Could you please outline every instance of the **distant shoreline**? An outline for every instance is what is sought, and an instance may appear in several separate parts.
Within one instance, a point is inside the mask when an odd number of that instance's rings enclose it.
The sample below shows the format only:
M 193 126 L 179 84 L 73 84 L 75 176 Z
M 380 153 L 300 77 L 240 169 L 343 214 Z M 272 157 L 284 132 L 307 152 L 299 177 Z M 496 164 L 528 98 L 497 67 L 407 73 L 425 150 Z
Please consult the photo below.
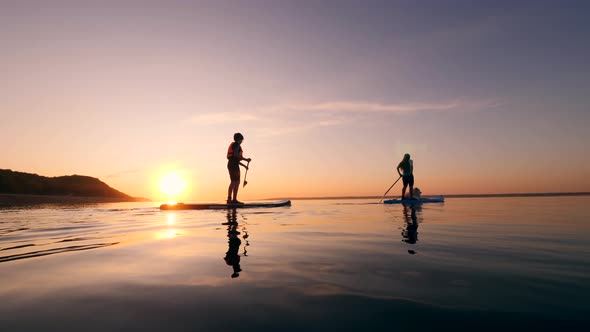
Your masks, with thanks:
M 4 194 L 0 193 L 0 207 L 5 207 L 26 205 L 47 204 L 65 204 L 88 203 L 104 203 L 127 202 L 148 202 L 152 200 L 144 198 L 139 198 L 135 197 L 130 199 L 114 197 L 94 197 L 74 196 L 52 195 L 36 195 L 14 194 Z
M 442 195 L 446 198 L 468 198 L 505 197 L 545 197 L 568 196 L 590 196 L 590 192 L 558 192 L 554 193 L 513 193 L 491 194 L 456 194 Z M 285 197 L 269 198 L 269 200 L 282 200 L 286 199 L 297 200 L 320 200 L 343 199 L 381 199 L 383 196 L 328 196 L 326 197 Z M 430 197 L 437 196 L 439 195 L 424 195 L 424 197 Z M 395 195 L 386 197 L 396 197 Z

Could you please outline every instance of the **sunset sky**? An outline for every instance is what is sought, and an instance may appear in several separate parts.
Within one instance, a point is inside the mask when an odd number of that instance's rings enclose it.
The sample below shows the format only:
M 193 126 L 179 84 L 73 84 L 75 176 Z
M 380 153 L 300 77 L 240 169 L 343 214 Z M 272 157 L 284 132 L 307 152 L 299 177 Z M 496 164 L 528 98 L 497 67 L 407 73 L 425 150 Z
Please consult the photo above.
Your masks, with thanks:
M 240 189 L 239 200 L 279 197 L 381 195 L 397 178 L 394 168 L 406 152 L 414 159 L 416 186 L 427 194 L 551 192 L 590 191 L 590 28 L 589 1 L 91 1 L 0 1 L 0 168 L 51 176 L 78 174 L 96 177 L 129 195 L 168 200 L 159 188 L 160 178 L 173 173 L 187 183 L 184 191 L 174 199 L 196 201 L 225 200 L 228 182 L 225 153 L 235 131 L 244 134 L 244 156 L 253 158 L 246 189 Z M 393 191 L 399 195 L 400 182 Z

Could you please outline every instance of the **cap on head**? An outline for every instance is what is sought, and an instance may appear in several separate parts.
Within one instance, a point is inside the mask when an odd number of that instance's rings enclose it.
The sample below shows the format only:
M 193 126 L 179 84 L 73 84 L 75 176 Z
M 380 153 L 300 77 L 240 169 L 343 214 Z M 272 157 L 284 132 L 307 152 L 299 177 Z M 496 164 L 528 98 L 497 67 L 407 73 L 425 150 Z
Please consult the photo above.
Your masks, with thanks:
M 233 137 L 236 142 L 240 140 L 243 140 L 244 138 L 242 134 L 240 133 L 235 133 Z

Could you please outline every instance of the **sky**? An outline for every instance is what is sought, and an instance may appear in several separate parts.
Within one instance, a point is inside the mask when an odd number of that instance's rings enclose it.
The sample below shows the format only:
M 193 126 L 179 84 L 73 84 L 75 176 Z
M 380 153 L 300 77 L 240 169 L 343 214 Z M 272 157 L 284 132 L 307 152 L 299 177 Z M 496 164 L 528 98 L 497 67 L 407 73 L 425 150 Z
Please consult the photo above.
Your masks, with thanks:
M 281 197 L 382 195 L 398 177 L 395 168 L 405 152 L 412 154 L 416 185 L 425 194 L 456 194 L 590 191 L 590 42 L 589 2 L 585 1 L 98 1 L 0 1 L 0 168 L 51 176 L 79 174 L 96 177 L 127 194 L 159 200 L 224 201 L 229 183 L 225 154 L 235 132 L 242 132 L 244 156 L 252 158 L 245 188 L 239 190 L 239 200 Z M 183 191 L 172 196 L 161 191 L 161 179 L 174 173 L 183 182 Z M 400 183 L 392 191 L 399 196 Z

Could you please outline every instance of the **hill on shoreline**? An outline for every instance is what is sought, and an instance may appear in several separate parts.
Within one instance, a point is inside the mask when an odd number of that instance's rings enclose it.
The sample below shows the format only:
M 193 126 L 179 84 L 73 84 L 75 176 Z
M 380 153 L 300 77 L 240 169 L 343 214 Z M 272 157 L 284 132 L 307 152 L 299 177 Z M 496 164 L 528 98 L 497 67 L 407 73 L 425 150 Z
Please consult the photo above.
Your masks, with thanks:
M 14 199 L 15 196 L 21 196 L 17 201 L 28 200 L 22 197 L 30 196 L 33 201 L 37 202 L 43 197 L 48 197 L 49 201 L 53 201 L 52 197 L 56 196 L 78 198 L 85 198 L 85 202 L 94 199 L 98 201 L 124 202 L 145 201 L 149 199 L 132 197 L 109 186 L 105 183 L 96 178 L 88 176 L 77 175 L 50 177 L 41 176 L 36 174 L 13 171 L 9 169 L 0 169 L 0 193 L 6 200 L 9 195 Z

